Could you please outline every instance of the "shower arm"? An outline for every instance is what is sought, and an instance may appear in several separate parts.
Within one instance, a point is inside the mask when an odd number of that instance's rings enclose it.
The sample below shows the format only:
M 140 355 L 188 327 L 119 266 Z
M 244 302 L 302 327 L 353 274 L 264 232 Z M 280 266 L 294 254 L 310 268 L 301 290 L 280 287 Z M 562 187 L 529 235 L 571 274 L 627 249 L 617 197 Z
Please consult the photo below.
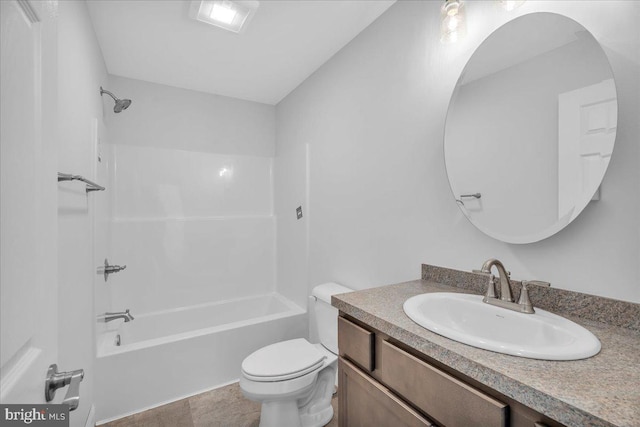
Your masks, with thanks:
M 100 88 L 100 94 L 107 94 L 112 97 L 114 101 L 118 101 L 118 98 L 113 94 L 109 91 L 105 90 L 101 87 Z

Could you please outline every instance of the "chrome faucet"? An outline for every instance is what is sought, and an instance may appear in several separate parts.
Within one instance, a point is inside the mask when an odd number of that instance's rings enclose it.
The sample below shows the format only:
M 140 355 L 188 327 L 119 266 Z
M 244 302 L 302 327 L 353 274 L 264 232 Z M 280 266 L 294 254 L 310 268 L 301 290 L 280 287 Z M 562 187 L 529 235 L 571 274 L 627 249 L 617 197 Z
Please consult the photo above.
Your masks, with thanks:
M 480 271 L 484 273 L 491 274 L 491 269 L 494 265 L 498 271 L 498 276 L 500 283 L 500 298 L 502 301 L 513 302 L 513 300 L 510 283 L 510 274 L 499 260 L 495 259 L 490 259 L 485 261 Z M 490 284 L 490 287 L 493 287 L 493 284 Z M 495 299 L 495 291 L 493 297 Z M 484 298 L 487 299 L 488 295 Z
M 125 312 L 107 312 L 100 316 L 98 316 L 98 320 L 104 321 L 105 322 L 109 322 L 118 319 L 123 319 L 125 323 L 134 320 L 134 317 L 130 314 L 130 310 L 128 309 L 127 308 Z
M 519 296 L 518 303 L 514 302 L 511 289 L 510 274 L 499 260 L 495 259 L 490 259 L 485 262 L 480 270 L 474 270 L 474 272 L 488 276 L 489 280 L 487 291 L 482 302 L 512 310 L 529 314 L 536 313 L 529 297 L 529 285 L 549 287 L 550 283 L 536 280 L 530 281 L 522 281 L 522 288 Z M 496 298 L 495 287 L 496 280 L 494 276 L 490 271 L 494 265 L 498 271 L 498 277 L 500 284 L 500 299 Z

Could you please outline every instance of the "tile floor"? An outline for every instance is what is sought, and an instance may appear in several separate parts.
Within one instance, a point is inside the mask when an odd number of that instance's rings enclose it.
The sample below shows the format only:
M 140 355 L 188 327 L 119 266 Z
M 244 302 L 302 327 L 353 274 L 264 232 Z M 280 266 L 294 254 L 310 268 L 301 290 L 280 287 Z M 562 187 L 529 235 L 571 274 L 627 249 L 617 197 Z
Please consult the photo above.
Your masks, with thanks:
M 184 399 L 156 408 L 108 423 L 99 427 L 258 427 L 260 415 L 260 404 L 244 398 L 239 388 L 238 382 L 230 385 Z M 334 409 L 334 416 L 328 427 L 338 427 L 338 418 L 337 395 L 332 398 L 332 405 Z

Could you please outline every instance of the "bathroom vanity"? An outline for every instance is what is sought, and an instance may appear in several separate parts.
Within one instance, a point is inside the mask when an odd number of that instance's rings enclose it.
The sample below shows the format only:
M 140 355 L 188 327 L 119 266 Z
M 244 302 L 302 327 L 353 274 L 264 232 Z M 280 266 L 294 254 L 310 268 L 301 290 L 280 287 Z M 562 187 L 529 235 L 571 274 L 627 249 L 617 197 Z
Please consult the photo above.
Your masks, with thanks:
M 334 296 L 332 302 L 340 310 L 339 329 L 339 384 L 340 426 L 384 426 L 535 427 L 640 426 L 640 305 L 559 290 L 545 290 L 532 295 L 533 301 L 547 310 L 554 311 L 582 325 L 598 337 L 602 344 L 600 353 L 588 359 L 569 361 L 534 360 L 479 349 L 446 338 L 421 327 L 408 318 L 401 307 L 411 296 L 434 292 L 482 293 L 482 283 L 473 274 L 424 265 L 422 280 L 409 282 Z

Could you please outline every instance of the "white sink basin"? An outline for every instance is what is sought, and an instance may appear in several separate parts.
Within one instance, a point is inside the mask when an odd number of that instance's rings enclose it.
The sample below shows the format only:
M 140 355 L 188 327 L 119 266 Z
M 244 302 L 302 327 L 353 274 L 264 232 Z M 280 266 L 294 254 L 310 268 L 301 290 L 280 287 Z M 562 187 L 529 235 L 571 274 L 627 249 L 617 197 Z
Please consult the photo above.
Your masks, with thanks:
M 406 314 L 419 325 L 431 331 L 457 341 L 476 347 L 501 353 L 534 359 L 555 360 L 574 360 L 587 358 L 599 353 L 601 346 L 600 341 L 588 330 L 569 320 L 549 312 L 536 308 L 534 314 L 525 314 L 490 305 L 482 302 L 482 296 L 456 293 L 429 293 L 415 296 L 405 301 L 403 308 Z

